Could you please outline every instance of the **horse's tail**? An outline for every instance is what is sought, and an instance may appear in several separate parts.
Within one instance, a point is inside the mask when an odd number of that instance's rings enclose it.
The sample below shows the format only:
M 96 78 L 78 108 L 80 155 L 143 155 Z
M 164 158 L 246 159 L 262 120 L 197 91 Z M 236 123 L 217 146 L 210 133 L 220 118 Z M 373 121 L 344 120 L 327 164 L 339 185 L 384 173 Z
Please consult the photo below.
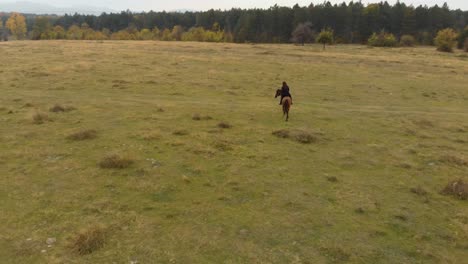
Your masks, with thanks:
M 283 104 L 283 111 L 286 115 L 289 112 L 290 108 L 290 100 L 289 98 L 285 98 Z

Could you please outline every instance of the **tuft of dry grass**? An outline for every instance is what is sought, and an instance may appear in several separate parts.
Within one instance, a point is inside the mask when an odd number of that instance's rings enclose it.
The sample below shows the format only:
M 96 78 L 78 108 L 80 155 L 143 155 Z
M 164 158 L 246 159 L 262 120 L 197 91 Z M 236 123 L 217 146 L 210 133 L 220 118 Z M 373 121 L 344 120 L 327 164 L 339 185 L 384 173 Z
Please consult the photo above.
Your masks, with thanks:
M 47 114 L 40 112 L 35 112 L 32 117 L 34 125 L 35 124 L 43 124 L 45 122 L 50 121 L 50 120 Z
M 410 191 L 415 194 L 421 196 L 425 196 L 429 193 L 426 190 L 419 186 L 415 188 L 411 188 Z
M 328 246 L 323 246 L 319 249 L 322 254 L 323 255 L 327 257 L 333 263 L 343 263 L 348 262 L 351 257 L 351 254 L 339 246 L 334 246 L 326 247 Z
M 290 133 L 289 130 L 283 129 L 284 130 L 279 130 L 272 132 L 272 134 L 280 138 L 288 138 L 290 137 Z
M 127 168 L 133 164 L 134 160 L 128 157 L 126 157 L 116 154 L 110 154 L 106 156 L 99 162 L 99 166 L 102 168 L 109 169 L 123 169 Z
M 196 113 L 196 115 L 195 113 L 192 117 L 192 120 L 198 121 L 203 120 L 212 120 L 212 117 L 210 116 L 201 116 L 201 115 Z
M 68 136 L 67 135 L 67 139 L 77 141 L 88 140 L 93 139 L 97 137 L 97 132 L 96 130 L 88 129 L 89 130 L 84 130 L 73 133 Z
M 23 108 L 28 108 L 33 107 L 35 106 L 31 103 L 25 103 L 27 104 L 23 105 Z
M 422 128 L 426 129 L 434 127 L 434 123 L 430 121 L 425 119 L 423 119 L 419 120 L 413 121 L 414 124 L 420 128 Z
M 461 179 L 458 180 L 449 182 L 445 188 L 441 191 L 442 194 L 447 195 L 451 195 L 459 199 L 464 200 L 468 200 L 468 183 L 465 182 Z
M 72 238 L 71 245 L 72 250 L 76 253 L 80 255 L 85 255 L 90 254 L 103 247 L 105 243 L 106 237 L 106 229 L 101 225 L 94 225 L 80 231 Z
M 173 135 L 182 136 L 188 135 L 190 133 L 186 130 L 177 130 L 173 132 Z
M 56 112 L 54 113 L 61 112 L 65 112 L 65 108 L 62 106 L 57 104 L 55 105 L 48 110 L 51 112 Z
M 57 104 L 56 104 L 48 110 L 51 112 L 57 113 L 62 112 L 67 112 L 72 111 L 77 109 L 71 106 L 65 106 L 67 107 Z
M 153 132 L 149 131 L 151 132 L 146 132 L 142 134 L 141 133 L 141 137 L 143 140 L 150 141 L 157 140 L 161 139 L 161 134 L 156 132 Z
M 199 114 L 195 114 L 192 116 L 192 120 L 196 120 L 197 121 L 201 120 L 201 116 Z
M 220 122 L 220 124 L 219 122 L 217 126 L 220 128 L 225 129 L 233 128 L 232 127 L 232 125 L 226 122 Z
M 303 144 L 307 144 L 314 143 L 318 141 L 318 137 L 315 135 L 309 132 L 301 130 L 294 130 L 292 131 L 285 129 L 281 130 L 279 130 L 272 132 L 273 135 L 280 138 L 289 138 Z
M 318 141 L 318 138 L 315 136 L 309 133 L 304 131 L 301 131 L 294 135 L 294 140 L 301 143 L 306 144 L 314 143 Z
M 459 166 L 468 166 L 468 161 L 463 158 L 457 156 L 451 155 L 445 155 L 441 157 L 440 157 L 439 161 L 445 163 L 453 164 Z
M 231 144 L 229 142 L 225 141 L 220 141 L 215 144 L 215 148 L 221 151 L 229 151 L 233 150 L 233 148 Z
M 334 176 L 328 176 L 327 179 L 329 182 L 333 182 L 334 183 L 338 182 L 338 178 Z

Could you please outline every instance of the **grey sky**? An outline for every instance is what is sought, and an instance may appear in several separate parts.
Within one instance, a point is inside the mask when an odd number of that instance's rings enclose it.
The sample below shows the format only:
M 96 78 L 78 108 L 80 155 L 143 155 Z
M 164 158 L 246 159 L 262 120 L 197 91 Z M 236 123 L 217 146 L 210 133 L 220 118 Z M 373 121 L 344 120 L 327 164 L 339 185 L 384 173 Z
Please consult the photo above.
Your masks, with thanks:
M 175 0 L 167 1 L 145 0 L 78 0 L 20 0 L 31 2 L 48 4 L 60 7 L 82 6 L 85 5 L 110 8 L 114 10 L 124 10 L 129 9 L 135 11 L 146 11 L 153 10 L 157 11 L 168 10 L 189 9 L 194 10 L 206 10 L 211 8 L 218 9 L 229 9 L 233 7 L 250 8 L 256 7 L 263 8 L 267 8 L 276 4 L 280 5 L 291 6 L 297 3 L 302 6 L 306 6 L 312 3 L 322 3 L 324 0 L 240 0 L 236 1 L 220 0 L 201 0 L 197 1 L 189 0 Z M 416 6 L 421 4 L 431 6 L 436 4 L 441 5 L 445 2 L 453 9 L 459 8 L 464 10 L 468 10 L 468 0 L 402 0 L 399 2 L 404 2 L 408 4 L 412 4 Z M 364 4 L 375 2 L 380 2 L 380 0 L 362 0 Z M 10 2 L 14 2 L 14 0 L 0 0 L 0 3 Z M 340 3 L 344 0 L 329 0 L 334 3 Z M 393 3 L 397 0 L 388 0 L 389 3 Z M 349 0 L 344 1 L 349 2 Z

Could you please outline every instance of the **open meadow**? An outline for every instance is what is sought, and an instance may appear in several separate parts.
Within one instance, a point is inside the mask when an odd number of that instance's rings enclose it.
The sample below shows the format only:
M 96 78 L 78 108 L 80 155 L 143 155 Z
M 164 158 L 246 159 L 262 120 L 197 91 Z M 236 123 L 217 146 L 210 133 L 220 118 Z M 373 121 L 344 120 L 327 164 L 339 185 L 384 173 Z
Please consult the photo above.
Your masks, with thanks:
M 404 263 L 462 263 L 468 259 L 468 191 L 443 189 L 452 181 L 461 180 L 468 182 L 468 55 L 459 51 L 451 54 L 436 52 L 434 47 L 385 49 L 353 45 L 330 46 L 323 52 L 321 46 L 211 44 L 184 42 L 153 42 L 19 41 L 0 44 L 0 263 Z M 278 100 L 273 98 L 282 81 L 288 81 L 294 99 L 289 122 L 284 122 Z

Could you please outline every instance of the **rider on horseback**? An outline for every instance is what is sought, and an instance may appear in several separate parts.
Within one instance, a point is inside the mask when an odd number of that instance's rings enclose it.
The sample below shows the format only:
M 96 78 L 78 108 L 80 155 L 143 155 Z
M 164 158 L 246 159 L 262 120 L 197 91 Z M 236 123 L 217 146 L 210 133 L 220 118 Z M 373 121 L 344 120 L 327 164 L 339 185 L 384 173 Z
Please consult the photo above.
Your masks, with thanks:
M 289 87 L 286 82 L 283 82 L 283 84 L 281 90 L 281 97 L 279 105 L 281 105 L 283 101 L 283 98 L 286 97 L 290 97 L 291 99 L 291 106 L 292 104 L 292 97 L 289 91 Z

